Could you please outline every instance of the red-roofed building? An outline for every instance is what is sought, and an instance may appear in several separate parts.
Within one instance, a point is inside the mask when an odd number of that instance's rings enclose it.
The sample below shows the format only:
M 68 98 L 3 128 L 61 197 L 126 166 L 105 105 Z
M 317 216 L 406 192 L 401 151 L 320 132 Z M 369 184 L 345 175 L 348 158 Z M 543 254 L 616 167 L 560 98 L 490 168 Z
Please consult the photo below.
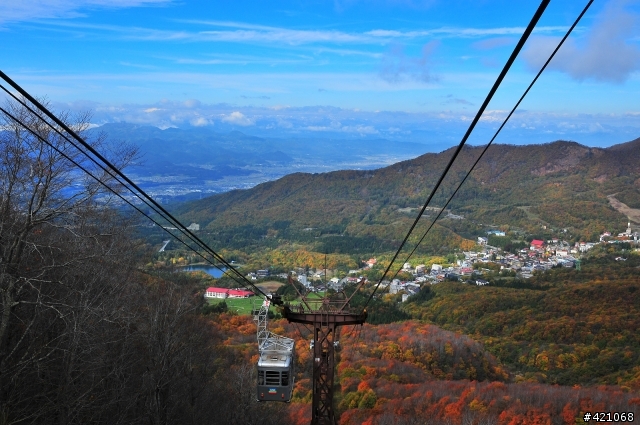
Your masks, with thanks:
M 245 290 L 239 289 L 231 289 L 225 288 L 209 287 L 206 291 L 204 297 L 207 298 L 248 298 L 254 295 L 253 292 Z
M 250 291 L 246 290 L 238 289 L 230 289 L 228 292 L 228 297 L 233 298 L 248 298 L 254 295 L 254 293 Z
M 530 249 L 534 250 L 538 250 L 543 249 L 544 245 L 544 241 L 540 240 L 535 240 L 534 238 L 531 243 Z
M 225 288 L 209 287 L 206 291 L 204 297 L 207 298 L 227 298 L 229 289 Z
M 377 260 L 374 258 L 372 258 L 365 262 L 368 267 L 371 268 L 377 263 Z

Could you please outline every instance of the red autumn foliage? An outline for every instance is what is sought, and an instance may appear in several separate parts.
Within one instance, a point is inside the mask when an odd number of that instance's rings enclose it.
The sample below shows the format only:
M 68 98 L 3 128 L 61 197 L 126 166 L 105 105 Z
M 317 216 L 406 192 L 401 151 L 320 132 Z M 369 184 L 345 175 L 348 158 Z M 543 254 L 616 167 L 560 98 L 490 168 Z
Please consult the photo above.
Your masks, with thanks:
M 465 336 L 445 331 L 435 326 L 409 321 L 402 323 L 374 326 L 368 325 L 356 330 L 344 329 L 341 341 L 342 350 L 336 356 L 336 382 L 338 390 L 335 395 L 334 404 L 341 425 L 361 424 L 380 425 L 440 424 L 547 425 L 574 424 L 584 411 L 606 411 L 633 412 L 637 418 L 640 413 L 640 394 L 628 388 L 614 386 L 582 387 L 557 386 L 527 382 L 513 383 L 495 358 L 486 352 L 482 346 Z M 296 384 L 293 402 L 287 406 L 289 417 L 294 424 L 307 425 L 311 422 L 311 366 L 308 351 L 308 332 L 282 321 L 274 321 L 273 326 L 283 328 L 285 335 L 297 340 Z M 225 344 L 245 354 L 248 362 L 254 360 L 257 347 L 255 340 L 255 328 L 249 316 L 220 315 L 226 320 L 214 324 L 226 338 Z

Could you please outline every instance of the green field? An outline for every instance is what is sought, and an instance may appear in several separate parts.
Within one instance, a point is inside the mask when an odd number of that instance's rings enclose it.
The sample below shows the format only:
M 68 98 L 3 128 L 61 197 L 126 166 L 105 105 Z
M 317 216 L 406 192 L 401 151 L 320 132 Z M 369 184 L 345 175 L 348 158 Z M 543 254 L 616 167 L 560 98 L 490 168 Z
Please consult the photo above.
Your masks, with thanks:
M 242 315 L 250 315 L 253 308 L 253 304 L 255 300 L 257 309 L 260 306 L 261 302 L 258 297 L 252 297 L 250 298 L 229 298 L 223 299 L 219 298 L 209 299 L 208 301 L 210 305 L 214 305 L 224 301 L 226 302 L 229 311 L 232 311 Z
M 215 305 L 225 301 L 228 307 L 228 310 L 243 315 L 250 315 L 255 303 L 255 308 L 259 308 L 262 302 L 262 298 L 254 296 L 250 298 L 228 298 L 224 299 L 218 298 L 208 299 L 208 303 L 211 305 Z M 319 308 L 321 300 L 325 293 L 310 293 L 308 296 L 308 302 L 312 308 Z M 300 300 L 295 300 L 290 302 L 291 305 L 296 305 L 300 304 Z M 316 303 L 313 299 L 317 299 Z

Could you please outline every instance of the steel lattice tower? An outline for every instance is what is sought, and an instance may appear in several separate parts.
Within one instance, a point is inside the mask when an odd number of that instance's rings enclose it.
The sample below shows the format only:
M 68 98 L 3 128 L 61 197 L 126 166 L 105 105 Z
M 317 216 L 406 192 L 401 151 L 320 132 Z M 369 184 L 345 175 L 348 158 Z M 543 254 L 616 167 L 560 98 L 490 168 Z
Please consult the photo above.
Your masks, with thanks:
M 297 287 L 289 278 L 291 283 L 303 302 L 296 306 L 283 305 L 283 316 L 291 323 L 298 323 L 313 326 L 313 378 L 312 418 L 311 425 L 337 425 L 336 419 L 333 407 L 335 359 L 336 344 L 338 340 L 337 334 L 340 326 L 364 324 L 367 316 L 366 310 L 358 313 L 349 310 L 349 302 L 365 283 L 365 278 L 357 284 L 353 293 L 349 297 L 345 292 L 341 293 L 342 298 L 332 299 L 326 297 L 321 300 L 308 298 L 299 292 Z

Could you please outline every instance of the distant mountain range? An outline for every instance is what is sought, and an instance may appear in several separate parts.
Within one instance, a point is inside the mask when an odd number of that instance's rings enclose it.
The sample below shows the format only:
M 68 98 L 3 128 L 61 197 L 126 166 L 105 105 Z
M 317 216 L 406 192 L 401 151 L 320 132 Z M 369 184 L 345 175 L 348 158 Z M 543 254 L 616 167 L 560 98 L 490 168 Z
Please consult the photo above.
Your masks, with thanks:
M 295 173 L 247 190 L 235 190 L 183 205 L 177 210 L 185 220 L 198 222 L 218 245 L 261 244 L 260 240 L 277 239 L 306 240 L 319 249 L 328 249 L 324 237 L 336 237 L 345 243 L 349 238 L 373 246 L 380 243 L 396 241 L 403 236 L 453 153 L 453 148 L 436 154 L 427 154 L 380 169 L 357 171 L 339 171 L 317 174 Z M 604 149 L 586 147 L 574 142 L 559 141 L 547 144 L 522 146 L 502 145 L 492 146 L 450 206 L 451 212 L 459 216 L 443 220 L 440 229 L 440 242 L 452 233 L 471 239 L 488 226 L 508 226 L 531 233 L 563 232 L 567 238 L 586 239 L 597 237 L 598 232 L 626 228 L 627 217 L 612 208 L 607 196 L 611 195 L 632 208 L 640 208 L 640 138 L 630 142 Z M 477 146 L 463 149 L 451 172 L 432 202 L 433 207 L 442 206 L 481 151 Z M 315 234 L 316 241 L 304 237 L 306 231 Z
M 428 149 L 419 143 L 393 142 L 384 139 L 364 140 L 353 139 L 309 138 L 269 139 L 250 136 L 237 131 L 218 133 L 207 127 L 175 128 L 160 129 L 156 127 L 122 123 L 112 123 L 90 130 L 95 133 L 104 131 L 112 141 L 123 141 L 138 146 L 142 155 L 141 165 L 128 170 L 142 186 L 161 194 L 182 193 L 198 191 L 206 193 L 222 192 L 234 188 L 251 187 L 261 182 L 272 180 L 295 171 L 317 172 L 349 168 L 359 169 L 376 168 L 424 153 Z

